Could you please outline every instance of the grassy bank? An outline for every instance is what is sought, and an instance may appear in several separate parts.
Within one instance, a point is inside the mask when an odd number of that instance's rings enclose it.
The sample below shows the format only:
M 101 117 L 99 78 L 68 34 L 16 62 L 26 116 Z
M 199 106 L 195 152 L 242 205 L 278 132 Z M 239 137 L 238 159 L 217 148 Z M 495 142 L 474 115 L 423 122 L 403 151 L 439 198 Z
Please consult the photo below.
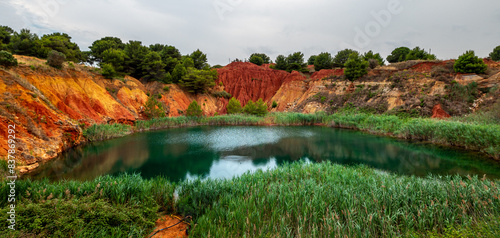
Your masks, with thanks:
M 136 175 L 126 175 L 114 178 L 107 176 L 88 182 L 67 182 L 51 183 L 44 181 L 18 181 L 16 188 L 18 202 L 16 208 L 18 232 L 6 231 L 6 201 L 1 201 L 0 233 L 10 237 L 26 235 L 38 235 L 54 237 L 142 237 L 152 231 L 158 212 L 163 211 L 193 216 L 193 226 L 189 236 L 196 237 L 337 237 L 346 235 L 352 237 L 409 236 L 433 236 L 480 231 L 497 236 L 500 231 L 491 226 L 492 222 L 500 217 L 500 182 L 477 178 L 445 177 L 433 177 L 421 178 L 387 174 L 363 166 L 345 167 L 328 163 L 314 164 L 293 163 L 270 171 L 248 174 L 228 180 L 189 181 L 176 185 L 161 178 L 145 180 Z M 0 191 L 3 197 L 7 194 L 7 184 L 1 184 Z M 179 190 L 178 200 L 174 201 L 173 194 L 175 189 Z
M 456 119 L 452 120 L 441 120 L 426 118 L 403 118 L 391 115 L 377 115 L 362 113 L 350 112 L 333 114 L 324 121 L 327 125 L 335 127 L 360 129 L 371 133 L 391 135 L 397 137 L 411 140 L 426 141 L 434 143 L 461 147 L 472 150 L 480 151 L 485 153 L 496 159 L 500 159 L 500 125 L 478 122 L 472 122 L 460 121 Z
M 460 147 L 485 153 L 494 158 L 500 159 L 500 125 L 489 120 L 471 120 L 471 118 L 454 118 L 447 120 L 441 120 L 426 118 L 399 117 L 394 115 L 378 115 L 352 111 L 346 111 L 329 115 L 322 113 L 311 114 L 293 113 L 273 113 L 263 117 L 244 115 L 225 115 L 210 117 L 193 118 L 185 117 L 161 118 L 143 121 L 136 121 L 133 128 L 127 125 L 94 125 L 84 130 L 84 135 L 91 141 L 103 140 L 127 135 L 135 131 L 143 131 L 181 127 L 209 125 L 214 126 L 246 126 L 253 125 L 257 126 L 274 125 L 286 126 L 295 125 L 315 125 L 320 124 L 335 127 L 363 130 L 375 134 L 387 135 L 409 140 L 424 141 L 440 144 Z

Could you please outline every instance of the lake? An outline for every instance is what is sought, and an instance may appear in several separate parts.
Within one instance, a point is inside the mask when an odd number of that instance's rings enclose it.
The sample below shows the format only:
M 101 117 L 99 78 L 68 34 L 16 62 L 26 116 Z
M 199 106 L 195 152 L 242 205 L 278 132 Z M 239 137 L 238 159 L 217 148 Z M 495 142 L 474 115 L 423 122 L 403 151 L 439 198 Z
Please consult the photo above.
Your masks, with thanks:
M 409 175 L 425 176 L 429 173 L 443 175 L 485 175 L 492 179 L 500 179 L 500 163 L 487 158 L 480 154 L 459 149 L 428 144 L 403 141 L 391 138 L 371 135 L 361 132 L 334 128 L 309 126 L 293 127 L 207 127 L 180 128 L 140 133 L 121 138 L 89 144 L 71 149 L 55 159 L 41 165 L 39 169 L 25 176 L 32 179 L 48 178 L 53 181 L 64 180 L 90 180 L 102 175 L 117 175 L 124 172 L 131 173 L 139 173 L 145 178 L 164 176 L 173 181 L 200 178 L 228 178 L 258 169 L 267 170 L 283 164 L 298 161 L 309 163 L 327 161 L 348 166 L 362 164 L 387 172 Z

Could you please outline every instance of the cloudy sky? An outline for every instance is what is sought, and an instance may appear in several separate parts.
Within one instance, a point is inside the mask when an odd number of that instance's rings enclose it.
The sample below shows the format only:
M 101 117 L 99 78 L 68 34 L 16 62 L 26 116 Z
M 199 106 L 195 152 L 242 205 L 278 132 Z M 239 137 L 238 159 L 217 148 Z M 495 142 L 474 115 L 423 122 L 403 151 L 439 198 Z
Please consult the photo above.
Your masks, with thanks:
M 27 28 L 40 35 L 55 32 L 64 32 L 69 34 L 82 50 L 88 50 L 88 46 L 94 41 L 106 36 L 117 36 L 125 42 L 129 40 L 140 40 L 146 45 L 157 43 L 174 45 L 184 54 L 188 54 L 198 48 L 208 55 L 209 63 L 226 65 L 232 58 L 246 59 L 253 52 L 267 53 L 273 60 L 280 54 L 286 55 L 298 51 L 304 52 L 306 60 L 311 55 L 327 51 L 333 54 L 344 48 L 352 48 L 362 52 L 373 50 L 381 53 L 385 58 L 395 47 L 404 46 L 412 48 L 416 46 L 430 50 L 440 59 L 456 58 L 467 49 L 475 50 L 477 55 L 485 58 L 500 42 L 500 1 L 496 0 L 467 1 L 463 0 L 313 0 L 161 0 L 2 0 L 0 4 L 0 25 L 8 25 L 17 31 L 22 28 Z

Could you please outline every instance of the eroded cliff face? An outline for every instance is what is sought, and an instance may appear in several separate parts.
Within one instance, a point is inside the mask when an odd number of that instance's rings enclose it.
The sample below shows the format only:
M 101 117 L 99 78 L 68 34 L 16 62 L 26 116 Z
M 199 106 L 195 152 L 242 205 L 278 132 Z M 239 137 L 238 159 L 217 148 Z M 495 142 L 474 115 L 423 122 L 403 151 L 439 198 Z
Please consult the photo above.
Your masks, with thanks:
M 192 101 L 196 100 L 204 110 L 205 115 L 225 114 L 228 99 L 214 97 L 211 93 L 225 90 L 240 101 L 244 105 L 250 100 L 256 101 L 261 98 L 268 103 L 270 111 L 290 111 L 308 113 L 323 111 L 331 112 L 347 106 L 354 106 L 382 112 L 390 110 L 415 111 L 425 116 L 431 116 L 436 105 L 440 104 L 440 111 L 452 115 L 461 115 L 476 110 L 497 100 L 500 95 L 486 92 L 491 88 L 498 86 L 500 79 L 500 64 L 492 61 L 486 61 L 490 68 L 486 75 L 474 75 L 454 74 L 450 69 L 454 61 L 434 62 L 418 62 L 380 67 L 370 71 L 367 75 L 352 83 L 343 79 L 343 69 L 323 70 L 310 74 L 305 74 L 271 69 L 269 65 L 259 66 L 250 63 L 236 62 L 218 70 L 219 76 L 214 87 L 204 94 L 194 95 L 175 85 L 167 85 L 157 82 L 145 84 L 128 76 L 122 79 L 104 79 L 95 68 L 79 65 L 73 66 L 67 65 L 61 70 L 51 68 L 45 64 L 45 60 L 22 56 L 16 56 L 21 65 L 10 69 L 0 68 L 0 92 L 2 97 L 0 101 L 0 157 L 7 156 L 7 125 L 16 125 L 16 138 L 19 163 L 23 165 L 20 170 L 27 171 L 36 168 L 39 162 L 53 158 L 66 149 L 83 142 L 82 128 L 97 123 L 124 123 L 133 125 L 134 121 L 144 119 L 143 108 L 150 95 L 156 97 L 165 104 L 167 115 L 173 117 L 183 115 Z M 473 102 L 466 102 L 459 98 L 450 96 L 453 84 L 466 85 L 472 82 L 477 82 L 477 99 Z M 279 105 L 275 108 L 271 108 L 273 100 Z

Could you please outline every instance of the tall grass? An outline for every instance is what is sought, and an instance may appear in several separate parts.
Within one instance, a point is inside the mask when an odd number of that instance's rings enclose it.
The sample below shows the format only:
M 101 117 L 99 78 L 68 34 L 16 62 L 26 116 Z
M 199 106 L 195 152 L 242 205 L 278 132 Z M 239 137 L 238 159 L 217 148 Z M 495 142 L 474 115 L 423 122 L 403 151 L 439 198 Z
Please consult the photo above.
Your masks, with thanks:
M 17 232 L 7 230 L 7 200 L 0 200 L 0 232 L 8 237 L 33 236 L 52 237 L 144 237 L 152 231 L 159 211 L 193 216 L 195 225 L 190 232 L 191 237 L 389 237 L 412 234 L 425 235 L 431 230 L 438 234 L 447 234 L 463 227 L 473 227 L 489 218 L 500 217 L 500 182 L 474 177 L 442 177 L 432 176 L 422 178 L 383 173 L 365 166 L 345 167 L 328 163 L 313 164 L 293 163 L 265 172 L 248 173 L 236 178 L 225 180 L 203 180 L 186 181 L 176 185 L 161 177 L 145 180 L 138 175 L 104 176 L 88 182 L 68 181 L 59 182 L 37 181 L 18 181 L 16 185 L 17 201 L 16 210 Z M 0 195 L 6 198 L 9 188 L 5 182 L 0 187 Z M 174 200 L 174 193 L 177 189 L 179 200 Z M 498 230 L 492 233 L 498 235 Z
M 83 135 L 90 141 L 98 141 L 105 140 L 117 137 L 121 137 L 127 135 L 131 133 L 131 128 L 133 128 L 129 125 L 119 124 L 94 124 L 84 130 Z
M 7 200 L 3 198 L 0 202 L 1 211 L 0 232 L 15 237 L 29 236 L 35 234 L 41 237 L 143 237 L 153 229 L 158 211 L 174 212 L 174 195 L 175 185 L 162 178 L 157 178 L 153 180 L 144 180 L 138 175 L 124 175 L 118 177 L 104 176 L 88 182 L 68 181 L 59 182 L 39 181 L 16 181 L 16 222 L 17 232 L 7 231 Z M 1 197 L 7 197 L 9 187 L 3 182 L 0 188 Z
M 290 112 L 288 113 L 275 113 L 271 115 L 273 118 L 275 123 L 279 125 L 312 125 L 320 123 L 324 123 L 323 122 L 327 116 L 326 113 L 322 112 L 317 113 L 313 114 L 306 114 L 300 113 Z
M 231 180 L 214 180 L 185 182 L 180 193 L 179 212 L 196 216 L 197 226 L 190 234 L 193 237 L 374 237 L 392 237 L 416 232 L 424 233 L 430 230 L 441 232 L 453 225 L 468 225 L 489 216 L 498 216 L 500 212 L 500 183 L 475 178 L 445 177 L 430 177 L 426 178 L 408 177 L 381 173 L 363 166 L 348 168 L 328 163 L 307 165 L 299 164 L 286 165 L 271 171 L 245 175 Z
M 419 118 L 402 118 L 390 115 L 375 115 L 363 113 L 349 112 L 343 113 L 333 114 L 326 119 L 327 124 L 334 127 L 357 129 L 365 130 L 374 133 L 389 134 L 401 138 L 415 140 L 422 140 L 447 145 L 463 147 L 468 149 L 481 151 L 486 153 L 495 158 L 500 158 L 500 125 L 496 124 L 491 124 L 471 123 L 452 120 L 442 120 Z

